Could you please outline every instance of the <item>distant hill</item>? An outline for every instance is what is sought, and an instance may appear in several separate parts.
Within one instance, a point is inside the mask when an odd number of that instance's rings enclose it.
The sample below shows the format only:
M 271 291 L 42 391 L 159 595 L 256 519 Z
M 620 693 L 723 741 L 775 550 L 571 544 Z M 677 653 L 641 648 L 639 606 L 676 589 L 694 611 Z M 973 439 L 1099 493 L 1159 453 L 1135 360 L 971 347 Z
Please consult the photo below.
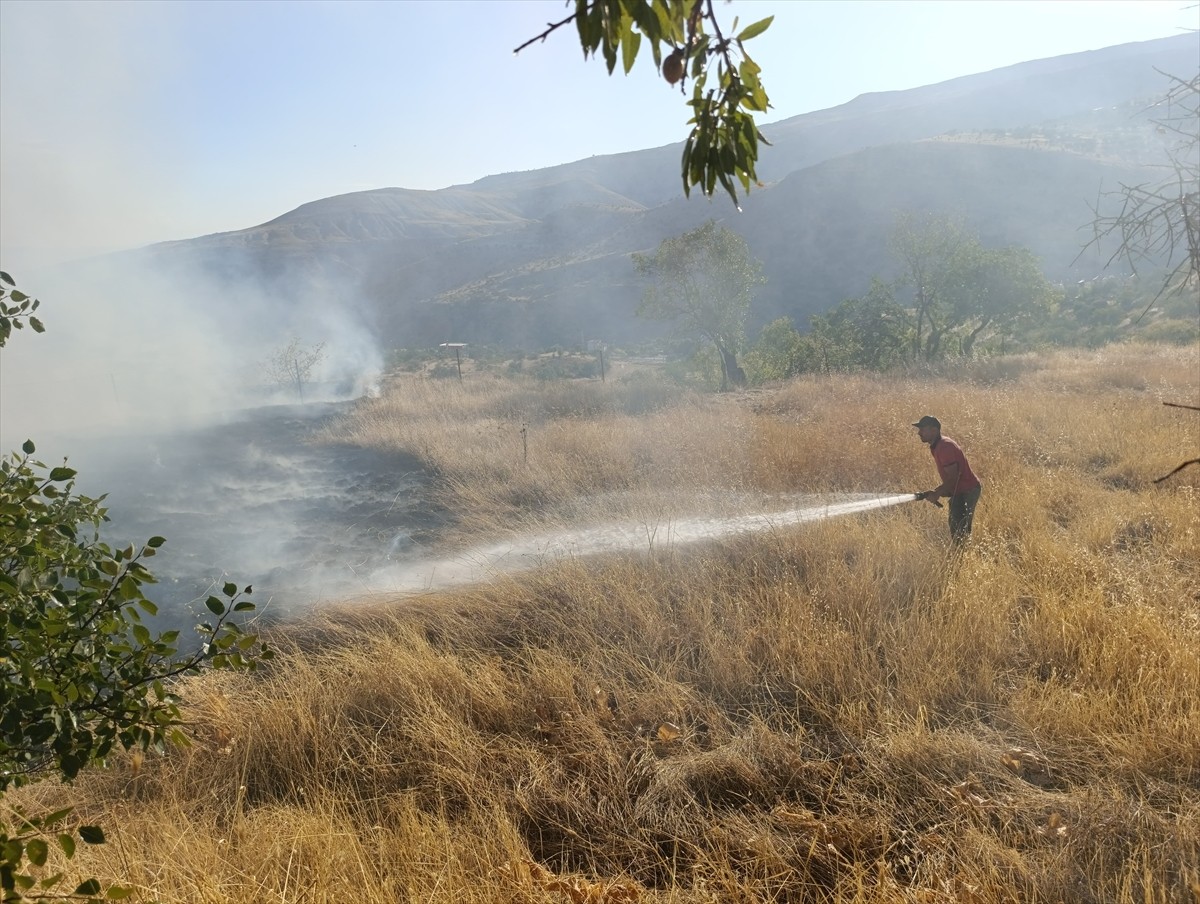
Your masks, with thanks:
M 939 210 L 963 215 L 989 245 L 1020 244 L 1036 251 L 1051 278 L 1072 279 L 1095 275 L 1102 263 L 1094 253 L 1076 262 L 1099 190 L 1146 178 L 1144 167 L 1160 152 L 1144 107 L 1169 86 L 1161 72 L 1191 75 L 1200 59 L 1200 36 L 1188 34 L 1012 66 L 912 90 L 864 95 L 843 105 L 766 125 L 761 174 L 766 184 L 752 192 L 738 215 L 726 199 L 683 198 L 678 168 L 682 144 L 581 160 L 535 171 L 503 174 L 433 192 L 386 188 L 313 201 L 260 226 L 148 247 L 124 259 L 153 264 L 175 280 L 214 280 L 218 286 L 254 286 L 283 304 L 299 294 L 353 307 L 386 346 L 428 345 L 448 340 L 542 347 L 596 337 L 623 344 L 646 332 L 632 315 L 641 291 L 628 257 L 715 216 L 744 236 L 769 277 L 751 312 L 757 325 L 787 314 L 798 324 L 866 288 L 872 275 L 894 272 L 885 239 L 899 210 Z

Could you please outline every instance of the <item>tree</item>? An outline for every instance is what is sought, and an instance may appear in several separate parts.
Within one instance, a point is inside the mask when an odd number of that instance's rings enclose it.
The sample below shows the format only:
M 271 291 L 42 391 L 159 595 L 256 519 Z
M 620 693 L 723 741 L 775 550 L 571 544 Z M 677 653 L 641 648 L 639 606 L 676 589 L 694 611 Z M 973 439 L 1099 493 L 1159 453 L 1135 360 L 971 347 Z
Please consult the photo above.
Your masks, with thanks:
M 769 323 L 761 330 L 758 338 L 746 356 L 746 369 L 750 379 L 754 384 L 787 379 L 808 370 L 811 343 L 796 329 L 789 318 L 783 317 Z
M 1187 79 L 1163 73 L 1171 86 L 1156 106 L 1164 111 L 1162 117 L 1152 120 L 1157 132 L 1167 138 L 1165 173 L 1161 178 L 1134 185 L 1121 184 L 1118 190 L 1102 194 L 1093 207 L 1093 238 L 1084 249 L 1099 247 L 1111 239 L 1117 239 L 1117 246 L 1106 262 L 1106 267 L 1119 260 L 1125 262 L 1135 274 L 1143 263 L 1165 266 L 1167 272 L 1156 298 L 1163 294 L 1197 289 L 1200 284 L 1200 73 Z
M 319 343 L 310 347 L 303 347 L 298 338 L 293 338 L 287 345 L 275 351 L 266 363 L 266 373 L 271 382 L 281 386 L 293 386 L 298 394 L 299 401 L 303 403 L 303 387 L 311 378 L 313 370 L 325 358 L 324 343 Z
M 1011 246 L 997 249 L 974 247 L 960 259 L 959 289 L 954 301 L 952 320 L 959 339 L 960 353 L 965 356 L 972 356 L 978 339 L 990 335 L 1001 340 L 1017 335 L 1024 325 L 1048 315 L 1057 293 L 1046 279 L 1034 254 L 1026 248 Z
M 812 337 L 821 349 L 824 367 L 850 367 L 880 370 L 899 363 L 905 359 L 912 332 L 912 318 L 909 312 L 895 300 L 893 285 L 874 278 L 869 291 L 863 297 L 847 299 L 826 314 L 812 317 Z
M 751 257 L 745 241 L 734 232 L 710 220 L 698 228 L 674 238 L 665 239 L 653 255 L 633 254 L 636 273 L 650 280 L 637 311 L 639 316 L 661 321 L 673 321 L 678 335 L 698 338 L 712 343 L 721 360 L 721 389 L 743 384 L 746 378 L 735 357 L 745 340 L 745 323 L 755 286 L 765 283 L 761 262 Z
M 665 80 L 686 95 L 687 79 L 692 79 L 690 132 L 685 142 L 681 166 L 685 195 L 696 185 L 709 197 L 719 184 L 737 204 L 735 178 L 748 193 L 751 183 L 758 184 L 756 169 L 759 143 L 768 144 L 756 127 L 752 113 L 765 113 L 770 105 L 759 76 L 761 70 L 746 52 L 745 43 L 768 29 L 774 17 L 768 17 L 739 30 L 736 17 L 726 33 L 716 16 L 712 0 L 574 0 L 575 11 L 515 49 L 514 54 L 546 38 L 555 30 L 574 23 L 585 58 L 601 53 L 611 75 L 620 59 L 625 74 L 629 74 L 645 39 Z M 715 63 L 714 87 L 708 84 Z
M 905 270 L 896 286 L 910 288 L 913 294 L 911 341 L 912 359 L 932 361 L 951 351 L 954 339 L 960 354 L 971 355 L 980 337 L 1004 338 L 1013 334 L 1022 323 L 1048 310 L 1055 293 L 1030 250 L 1014 246 L 988 250 L 960 219 L 937 214 L 906 214 L 899 217 L 891 238 L 892 251 L 904 262 Z
M 1122 184 L 1119 190 L 1102 197 L 1093 208 L 1093 238 L 1083 251 L 1113 237 L 1120 241 L 1105 266 L 1123 259 L 1136 275 L 1138 264 L 1146 261 L 1165 264 L 1166 274 L 1158 292 L 1142 313 L 1143 317 L 1164 293 L 1176 293 L 1190 290 L 1200 303 L 1200 77 L 1199 73 L 1187 79 L 1162 73 L 1172 84 L 1157 106 L 1164 108 L 1164 116 L 1152 121 L 1160 134 L 1167 136 L 1165 177 L 1133 186 Z M 1185 462 L 1154 482 L 1161 482 L 1186 467 L 1200 463 L 1200 457 Z M 1112 213 L 1101 212 L 1104 197 L 1120 206 Z M 1195 406 L 1174 405 L 1195 410 Z
M 144 546 L 113 549 L 100 540 L 100 526 L 107 518 L 104 502 L 74 492 L 75 471 L 65 464 L 51 468 L 33 459 L 35 443 L 28 441 L 0 462 L 0 793 L 49 774 L 71 781 L 86 765 L 102 763 L 115 747 L 150 749 L 182 741 L 180 704 L 171 680 L 206 666 L 250 670 L 272 654 L 254 635 L 245 633 L 231 618 L 255 609 L 244 597 L 252 591 L 225 584 L 222 599 L 211 595 L 205 603 L 213 618 L 199 627 L 199 646 L 180 655 L 177 630 L 153 633 L 144 621 L 158 611 L 142 590 L 155 580 L 144 564 L 165 541 L 152 536 Z M 58 827 L 69 811 L 38 816 L 17 815 L 12 825 L 0 823 L 0 887 L 5 902 L 44 898 L 89 898 L 101 892 L 99 883 L 88 879 L 70 895 L 46 892 L 58 882 L 53 876 L 37 881 L 32 871 L 45 865 L 50 841 L 71 857 L 75 840 Z M 28 297 L 12 291 L 3 316 L 11 319 L 35 309 L 35 302 L 15 313 L 10 307 L 25 305 Z M 79 833 L 85 842 L 102 843 L 103 832 L 86 826 Z M 31 898 L 27 894 L 36 886 L 42 890 Z M 1 348 L 10 334 L 0 334 Z
M 912 340 L 912 358 L 933 359 L 939 355 L 946 327 L 943 315 L 957 278 L 956 259 L 970 238 L 962 221 L 957 218 L 931 213 L 920 214 L 906 213 L 899 217 L 890 239 L 891 250 L 903 263 L 906 269 L 899 283 L 912 289 L 914 300 L 913 308 L 915 319 Z

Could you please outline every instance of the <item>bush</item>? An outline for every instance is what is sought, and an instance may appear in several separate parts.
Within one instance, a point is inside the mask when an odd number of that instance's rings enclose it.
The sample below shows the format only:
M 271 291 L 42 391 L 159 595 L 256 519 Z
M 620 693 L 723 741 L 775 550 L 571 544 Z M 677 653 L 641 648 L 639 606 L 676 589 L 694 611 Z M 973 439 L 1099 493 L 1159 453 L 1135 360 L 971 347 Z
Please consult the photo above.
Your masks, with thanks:
M 252 591 L 225 584 L 223 599 L 208 597 L 206 604 L 214 619 L 199 627 L 203 644 L 191 654 L 178 656 L 178 630 L 153 634 L 143 621 L 158 611 L 142 590 L 155 579 L 143 563 L 166 541 L 152 536 L 142 548 L 113 549 L 100 540 L 100 526 L 108 519 L 102 497 L 94 499 L 74 493 L 75 471 L 65 464 L 51 468 L 33 459 L 35 444 L 29 440 L 0 462 L 0 656 L 0 793 L 51 773 L 70 781 L 88 764 L 102 764 L 115 746 L 163 749 L 167 743 L 183 741 L 179 703 L 170 680 L 209 664 L 217 668 L 252 669 L 272 653 L 229 619 L 255 607 L 243 598 Z M 15 814 L 14 824 L 0 823 L 0 886 L 5 904 L 23 900 L 31 888 L 51 889 L 59 879 L 33 876 L 45 865 L 51 841 L 69 858 L 76 848 L 73 836 L 56 828 L 68 813 L 37 815 Z M 38 303 L 22 293 L 5 289 L 1 298 L 0 348 L 24 319 L 39 333 L 43 326 L 30 315 Z M 53 893 L 57 899 L 87 897 L 100 893 L 99 883 L 87 879 L 69 897 Z M 95 827 L 79 829 L 84 842 L 103 843 L 103 833 Z M 108 897 L 123 897 L 124 889 L 108 889 Z M 0 272 L 0 280 L 12 287 L 11 277 Z

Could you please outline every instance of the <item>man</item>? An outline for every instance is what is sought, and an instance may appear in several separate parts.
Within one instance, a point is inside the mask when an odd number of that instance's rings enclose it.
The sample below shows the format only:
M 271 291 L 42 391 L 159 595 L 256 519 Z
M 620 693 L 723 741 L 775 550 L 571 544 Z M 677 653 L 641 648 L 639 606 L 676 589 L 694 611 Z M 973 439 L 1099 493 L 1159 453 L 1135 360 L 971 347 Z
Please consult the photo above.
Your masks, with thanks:
M 949 497 L 949 527 L 952 540 L 957 543 L 970 538 L 974 511 L 981 493 L 981 483 L 972 470 L 960 446 L 951 438 L 942 436 L 940 420 L 932 416 L 925 415 L 912 425 L 917 428 L 921 441 L 929 445 L 942 482 L 937 488 L 918 494 L 918 498 L 940 505 L 939 497 Z

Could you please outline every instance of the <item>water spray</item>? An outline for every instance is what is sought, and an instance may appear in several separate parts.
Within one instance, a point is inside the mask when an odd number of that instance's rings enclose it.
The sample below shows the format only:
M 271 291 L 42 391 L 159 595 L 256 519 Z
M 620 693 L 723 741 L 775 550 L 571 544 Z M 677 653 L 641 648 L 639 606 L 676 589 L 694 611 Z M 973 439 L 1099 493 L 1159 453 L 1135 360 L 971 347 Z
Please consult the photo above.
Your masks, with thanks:
M 534 536 L 466 551 L 451 558 L 401 563 L 375 573 L 369 581 L 368 590 L 388 592 L 418 592 L 487 580 L 501 574 L 518 572 L 557 561 L 605 553 L 626 552 L 647 547 L 646 525 L 620 524 Z M 905 493 L 894 495 L 860 498 L 775 512 L 726 517 L 676 519 L 663 524 L 650 546 L 665 548 L 726 537 L 772 530 L 924 500 L 924 493 Z

